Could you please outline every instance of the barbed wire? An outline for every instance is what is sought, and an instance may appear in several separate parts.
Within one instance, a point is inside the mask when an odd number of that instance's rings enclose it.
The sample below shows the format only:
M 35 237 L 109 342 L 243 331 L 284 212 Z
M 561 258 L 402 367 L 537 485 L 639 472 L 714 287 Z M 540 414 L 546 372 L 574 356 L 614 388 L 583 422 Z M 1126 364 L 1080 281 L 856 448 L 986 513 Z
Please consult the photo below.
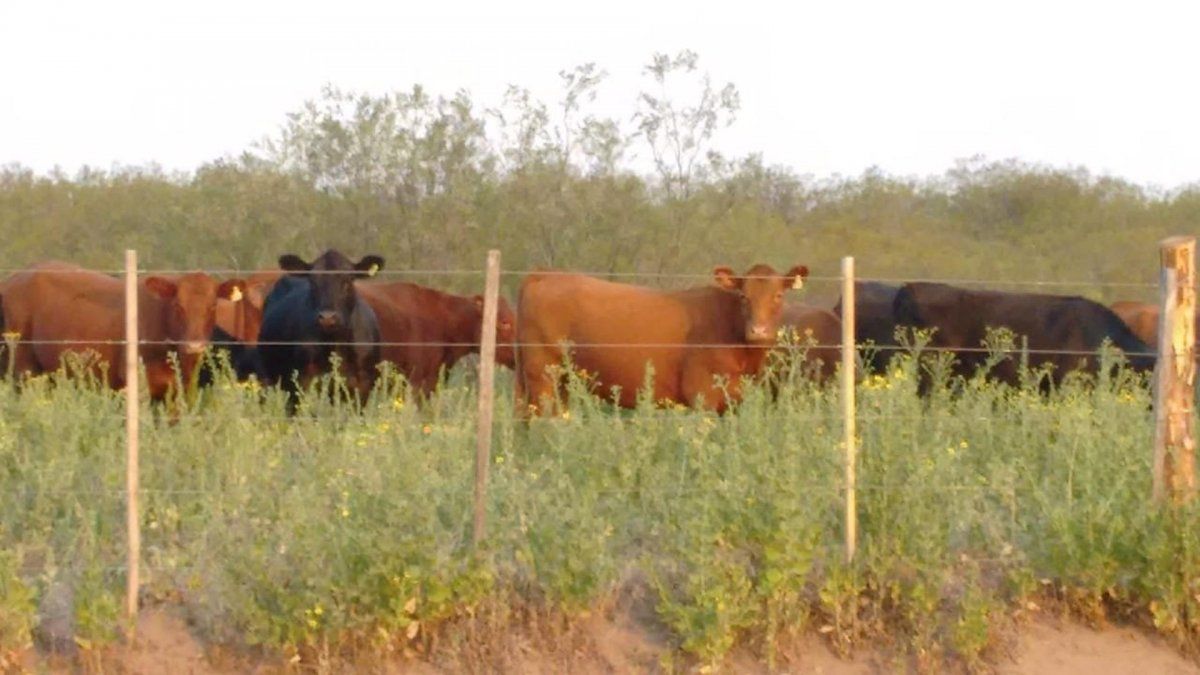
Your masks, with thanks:
M 716 342 L 520 342 L 498 341 L 496 348 L 564 348 L 569 350 L 588 349 L 673 349 L 677 348 L 700 349 L 742 349 L 776 351 L 827 350 L 842 349 L 842 343 L 822 343 L 803 345 L 780 343 L 763 344 Z M 917 347 L 901 345 L 865 343 L 854 343 L 855 350 L 895 351 L 915 354 L 931 352 L 969 353 L 1016 355 L 1063 355 L 1096 356 L 1105 353 L 1103 348 L 1091 349 L 1007 348 L 931 345 Z M 299 340 L 289 341 L 266 340 L 266 341 L 225 343 L 209 341 L 205 345 L 217 349 L 234 346 L 246 348 L 268 346 L 369 347 L 437 347 L 478 349 L 482 343 L 474 341 L 422 341 L 418 340 L 390 341 Z M 93 346 L 122 346 L 128 343 L 123 339 L 33 339 L 17 338 L 14 343 L 18 345 Z M 180 347 L 186 343 L 178 340 L 137 340 L 138 346 Z M 1127 356 L 1157 356 L 1157 351 L 1120 351 Z
M 953 285 L 987 286 L 1076 287 L 1159 288 L 1158 282 L 1126 282 L 1098 280 L 1078 280 L 984 279 L 960 277 L 940 277 L 860 276 L 853 280 L 858 283 L 878 283 L 896 285 L 907 283 L 941 283 Z M 656 272 L 548 269 L 530 268 L 526 269 L 500 269 L 500 275 L 504 277 L 537 275 L 542 276 L 584 276 L 598 278 L 672 279 L 712 281 L 713 272 Z M 297 273 L 289 272 L 276 268 L 216 268 L 206 269 L 140 268 L 136 270 L 138 276 L 180 276 L 197 272 L 214 276 L 333 276 L 362 274 L 352 270 L 314 270 Z M 431 269 L 380 269 L 372 273 L 371 277 L 483 276 L 486 272 L 483 268 Z M 116 277 L 127 273 L 126 269 L 82 268 L 0 268 L 0 275 L 34 271 L 52 274 L 102 274 Z M 845 277 L 838 275 L 810 275 L 804 277 L 804 284 L 816 282 L 822 283 L 843 282 Z M 775 279 L 781 275 L 747 275 L 734 273 L 738 279 Z

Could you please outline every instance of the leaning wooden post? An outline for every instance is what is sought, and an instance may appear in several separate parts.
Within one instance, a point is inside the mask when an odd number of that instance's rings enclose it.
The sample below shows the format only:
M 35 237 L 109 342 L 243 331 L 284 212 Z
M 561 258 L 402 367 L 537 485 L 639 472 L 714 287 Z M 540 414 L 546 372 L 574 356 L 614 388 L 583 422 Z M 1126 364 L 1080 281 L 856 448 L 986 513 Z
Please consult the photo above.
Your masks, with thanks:
M 127 505 L 127 569 L 126 610 L 131 632 L 135 625 L 138 608 L 140 541 L 140 518 L 138 502 L 139 478 L 139 386 L 137 254 L 135 250 L 125 250 L 125 384 L 127 452 L 126 497 Z
M 855 314 L 854 257 L 843 257 L 842 262 L 842 357 L 841 368 L 845 458 L 844 474 L 845 484 L 845 555 L 847 564 L 852 562 L 855 556 L 857 544 L 856 459 L 857 454 L 856 439 L 856 406 L 855 395 L 856 373 Z
M 1193 412 L 1195 408 L 1195 313 L 1196 309 L 1195 236 L 1176 236 L 1160 242 L 1161 266 L 1161 303 L 1157 362 L 1155 372 L 1154 406 L 1156 427 L 1155 434 L 1153 494 L 1156 501 L 1180 504 L 1193 498 L 1196 490 L 1194 460 L 1196 446 L 1193 425 Z
M 479 384 L 477 446 L 475 468 L 473 544 L 478 545 L 484 539 L 486 524 L 486 500 L 494 410 L 494 382 L 500 262 L 500 251 L 490 250 L 487 257 L 479 372 Z

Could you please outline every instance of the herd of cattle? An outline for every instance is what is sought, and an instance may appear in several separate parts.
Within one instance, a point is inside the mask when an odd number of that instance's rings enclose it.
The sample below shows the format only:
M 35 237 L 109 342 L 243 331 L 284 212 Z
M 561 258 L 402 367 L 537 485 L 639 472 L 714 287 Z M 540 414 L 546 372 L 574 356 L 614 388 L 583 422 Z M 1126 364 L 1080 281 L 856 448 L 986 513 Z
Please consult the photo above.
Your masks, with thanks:
M 295 255 L 281 256 L 278 271 L 219 281 L 202 272 L 144 277 L 139 284 L 139 350 L 152 397 L 163 398 L 175 382 L 203 377 L 202 356 L 208 347 L 227 351 L 239 378 L 254 377 L 294 393 L 336 363 L 350 388 L 365 398 L 375 383 L 381 362 L 390 362 L 421 395 L 431 393 L 443 371 L 480 347 L 483 318 L 483 296 L 461 296 L 410 283 L 372 281 L 385 260 L 371 254 L 355 262 L 333 249 L 308 262 Z M 798 265 L 783 273 L 757 264 L 740 276 L 728 267 L 716 267 L 711 284 L 675 291 L 622 284 L 578 274 L 552 271 L 530 273 L 521 283 L 515 310 L 501 297 L 496 328 L 497 363 L 514 368 L 519 409 L 530 412 L 562 390 L 565 353 L 601 396 L 631 407 L 645 384 L 652 380 L 654 400 L 719 409 L 740 398 L 742 381 L 759 375 L 785 327 L 811 342 L 804 363 L 817 378 L 829 377 L 839 360 L 841 301 L 830 310 L 785 301 L 786 292 L 803 284 L 808 268 Z M 1080 297 L 970 290 L 937 283 L 859 283 L 856 288 L 856 342 L 876 344 L 875 367 L 881 367 L 895 350 L 897 326 L 934 329 L 929 347 L 954 352 L 957 372 L 970 374 L 989 357 L 984 342 L 989 328 L 1007 327 L 1023 338 L 1029 367 L 1051 366 L 1052 381 L 1074 369 L 1096 369 L 1096 353 L 1106 341 L 1124 352 L 1134 370 L 1153 368 L 1158 309 L 1139 303 L 1117 303 L 1110 308 Z M 6 367 L 19 376 L 60 369 L 67 353 L 87 353 L 114 389 L 124 386 L 124 287 L 117 278 L 62 262 L 43 262 L 0 281 Z M 991 376 L 1012 384 L 1019 377 L 1015 358 L 996 365 Z

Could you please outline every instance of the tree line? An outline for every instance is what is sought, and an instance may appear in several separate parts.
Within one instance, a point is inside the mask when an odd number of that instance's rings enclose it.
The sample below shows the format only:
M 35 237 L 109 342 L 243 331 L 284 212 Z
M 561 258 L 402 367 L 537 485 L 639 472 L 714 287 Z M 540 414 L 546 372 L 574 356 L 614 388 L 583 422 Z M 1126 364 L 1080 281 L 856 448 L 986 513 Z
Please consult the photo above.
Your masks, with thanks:
M 1103 287 L 1104 282 L 1155 282 L 1159 238 L 1196 231 L 1200 218 L 1200 182 L 1165 192 L 1078 168 L 1049 167 L 1013 160 L 965 159 L 936 177 L 897 176 L 872 168 L 857 176 L 815 177 L 765 163 L 760 156 L 726 157 L 716 150 L 720 131 L 735 122 L 741 104 L 734 85 L 712 83 L 693 52 L 653 56 L 632 118 L 621 120 L 596 115 L 591 109 L 607 74 L 592 63 L 562 72 L 560 99 L 547 103 L 514 86 L 497 106 L 481 107 L 465 92 L 440 97 L 420 88 L 379 95 L 328 87 L 241 155 L 212 161 L 189 173 L 169 173 L 152 166 L 38 174 L 17 164 L 0 168 L 0 234 L 6 242 L 4 267 L 13 268 L 52 257 L 104 269 L 117 268 L 123 248 L 137 248 L 144 268 L 256 269 L 273 266 L 277 255 L 291 250 L 307 257 L 331 245 L 352 254 L 381 253 L 391 269 L 430 270 L 481 269 L 487 248 L 501 248 L 506 270 L 558 267 L 605 273 L 706 273 L 715 264 L 806 263 L 816 276 L 836 276 L 841 255 L 855 255 L 860 276 L 896 278 L 925 277 L 1083 281 L 1095 285 L 1052 289 L 1105 299 L 1153 297 L 1153 289 Z M 418 280 L 450 288 L 478 285 L 477 278 L 432 275 Z M 813 284 L 814 299 L 836 296 L 835 284 Z

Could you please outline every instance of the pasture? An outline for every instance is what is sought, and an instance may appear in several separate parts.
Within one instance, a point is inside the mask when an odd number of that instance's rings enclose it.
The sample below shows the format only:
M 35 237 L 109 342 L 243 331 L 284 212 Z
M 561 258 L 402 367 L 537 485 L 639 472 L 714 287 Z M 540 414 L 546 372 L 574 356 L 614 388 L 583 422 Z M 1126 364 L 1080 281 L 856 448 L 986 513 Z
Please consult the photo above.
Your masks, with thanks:
M 398 658 L 493 667 L 520 634 L 551 644 L 591 614 L 613 612 L 621 597 L 641 597 L 648 623 L 673 646 L 664 668 L 723 666 L 732 650 L 748 651 L 772 666 L 786 666 L 798 636 L 817 633 L 839 652 L 879 642 L 921 665 L 982 666 L 1013 625 L 1038 612 L 1067 613 L 1094 623 L 1116 618 L 1151 627 L 1188 648 L 1200 633 L 1200 512 L 1159 510 L 1149 499 L 1153 427 L 1146 382 L 1130 374 L 1072 379 L 1050 395 L 966 379 L 955 393 L 939 386 L 927 399 L 915 395 L 921 364 L 903 354 L 887 373 L 875 373 L 859 383 L 859 553 L 853 565 L 842 562 L 841 413 L 836 389 L 789 377 L 774 400 L 764 388 L 751 389 L 742 405 L 727 415 L 643 405 L 618 413 L 602 401 L 578 397 L 567 412 L 524 425 L 513 418 L 510 372 L 501 372 L 488 504 L 488 537 L 479 551 L 470 546 L 476 392 L 461 368 L 428 404 L 417 407 L 397 378 L 385 378 L 361 414 L 320 394 L 304 398 L 297 417 L 286 418 L 284 396 L 225 378 L 171 415 L 147 405 L 142 413 L 143 602 L 180 607 L 205 643 L 320 668 L 340 659 Z M 11 659 L 30 643 L 39 605 L 67 593 L 75 647 L 97 656 L 121 638 L 124 573 L 124 440 L 121 396 L 86 381 L 37 377 L 20 392 L 0 386 L 0 659 Z M 578 394 L 587 384 L 575 376 L 569 386 Z

